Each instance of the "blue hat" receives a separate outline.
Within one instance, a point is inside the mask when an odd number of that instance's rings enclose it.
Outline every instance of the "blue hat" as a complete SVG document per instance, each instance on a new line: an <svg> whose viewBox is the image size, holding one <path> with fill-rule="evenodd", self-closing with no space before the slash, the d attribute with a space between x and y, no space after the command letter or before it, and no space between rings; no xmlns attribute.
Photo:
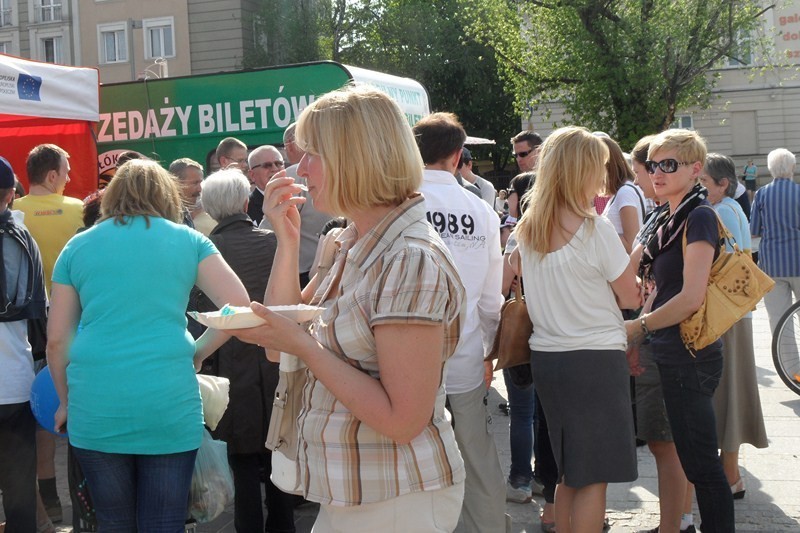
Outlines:
<svg viewBox="0 0 800 533"><path fill-rule="evenodd" d="M4 158L0 156L0 189L7 189L14 188L16 184L14 172L9 162Z"/></svg>

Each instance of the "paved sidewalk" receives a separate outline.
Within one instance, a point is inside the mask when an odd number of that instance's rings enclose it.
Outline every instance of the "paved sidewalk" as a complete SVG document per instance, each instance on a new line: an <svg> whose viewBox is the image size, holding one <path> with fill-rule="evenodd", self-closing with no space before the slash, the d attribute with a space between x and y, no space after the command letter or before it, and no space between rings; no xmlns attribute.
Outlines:
<svg viewBox="0 0 800 533"><path fill-rule="evenodd" d="M740 462L746 486L746 497L735 502L738 532L763 532L800 531L800 402L800 397L789 391L775 374L770 351L771 342L765 309L762 303L754 314L753 323L760 392L770 446L762 451L745 444L740 450ZM607 513L612 526L611 533L629 532L655 527L658 522L657 488L655 463L647 448L638 448L639 464L639 479L633 483L611 485L608 490ZM498 404L504 401L506 393L502 377L499 372L495 377L489 400L493 423L493 430L505 473L510 462L508 439L508 418L499 411ZM540 531L538 516L543 500L539 498L530 504L507 504L507 511L513 519L512 533L528 533ZM70 517L69 500L66 483L65 445L61 440L57 454L58 483L61 500L65 504L64 515ZM212 523L199 525L198 533L234 533L232 508L228 508L225 513ZM309 533L316 513L315 505L307 505L296 510L297 532ZM71 531L71 525L59 524L58 531L64 533ZM699 515L695 509L695 521L699 524Z"/></svg>

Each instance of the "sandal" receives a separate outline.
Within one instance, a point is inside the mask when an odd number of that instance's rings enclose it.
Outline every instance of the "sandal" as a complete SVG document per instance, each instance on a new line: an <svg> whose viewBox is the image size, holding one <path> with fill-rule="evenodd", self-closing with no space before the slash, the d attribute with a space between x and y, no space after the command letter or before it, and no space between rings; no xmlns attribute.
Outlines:
<svg viewBox="0 0 800 533"><path fill-rule="evenodd" d="M540 528L543 533L556 533L556 528L555 521L551 522L546 521L540 517Z"/></svg>

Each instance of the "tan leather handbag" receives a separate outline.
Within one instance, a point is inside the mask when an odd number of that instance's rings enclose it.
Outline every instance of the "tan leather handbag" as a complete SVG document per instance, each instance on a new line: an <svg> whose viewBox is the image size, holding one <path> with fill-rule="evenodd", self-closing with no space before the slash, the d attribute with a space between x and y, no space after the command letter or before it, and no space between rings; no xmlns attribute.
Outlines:
<svg viewBox="0 0 800 533"><path fill-rule="evenodd" d="M723 247L712 265L705 297L703 304L693 315L680 323L680 332L683 343L694 357L697 350L703 349L718 339L746 314L754 309L763 296L773 288L775 282L756 265L748 253L741 251L728 230L717 215L719 233L721 238L732 243L734 251L729 252ZM687 243L685 229L682 242L684 257Z"/></svg>

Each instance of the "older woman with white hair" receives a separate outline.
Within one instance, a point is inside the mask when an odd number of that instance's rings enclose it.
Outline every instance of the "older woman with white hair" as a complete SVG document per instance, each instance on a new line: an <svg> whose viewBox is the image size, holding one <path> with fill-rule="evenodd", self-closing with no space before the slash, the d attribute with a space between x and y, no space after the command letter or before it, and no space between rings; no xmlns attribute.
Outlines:
<svg viewBox="0 0 800 533"><path fill-rule="evenodd" d="M713 401L718 439L723 467L734 498L738 499L744 497L745 489L738 465L738 453L741 444L748 443L758 448L765 448L768 444L759 395L754 355L752 317L749 313L723 335L723 371L719 385L714 394ZM751 239L747 219L739 203L734 200L737 184L734 162L727 156L716 153L709 153L700 177L701 184L707 188L709 201L740 248L749 252L751 246Z"/></svg>
<svg viewBox="0 0 800 533"><path fill-rule="evenodd" d="M764 300L770 323L770 327L773 332L782 315L800 294L800 186L793 181L796 163L795 155L783 147L768 153L768 169L774 180L757 191L751 209L750 231L752 235L761 237L759 249L759 267L776 281L774 289L765 295Z"/></svg>
<svg viewBox="0 0 800 533"><path fill-rule="evenodd" d="M266 360L263 348L233 338L224 344L208 361L203 371L230 379L230 402L225 414L214 432L215 437L227 442L229 463L233 472L235 488L234 522L237 531L294 532L293 497L279 490L269 479L271 471L271 452L264 447L278 375L278 364ZM238 169L216 171L205 180L202 193L204 207L211 217L219 221L208 237L243 283L251 300L259 301L263 298L277 246L277 239L272 231L256 228L247 213L250 191L249 182ZM265 470L266 503L268 512L265 522L262 508L260 470ZM201 297L197 305L200 310L207 311L217 309L210 300Z"/></svg>

